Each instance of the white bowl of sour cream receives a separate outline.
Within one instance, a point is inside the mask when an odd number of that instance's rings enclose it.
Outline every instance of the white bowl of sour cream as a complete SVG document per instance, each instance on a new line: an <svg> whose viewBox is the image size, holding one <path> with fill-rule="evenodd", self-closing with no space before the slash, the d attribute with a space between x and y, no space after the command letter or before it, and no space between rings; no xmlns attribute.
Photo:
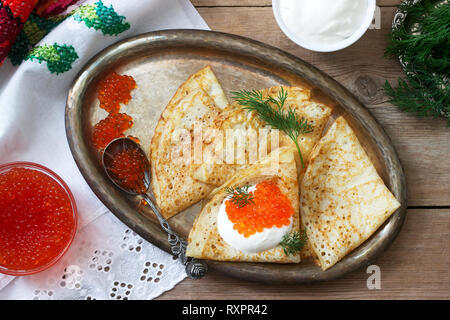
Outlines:
<svg viewBox="0 0 450 320"><path fill-rule="evenodd" d="M273 11L276 20L282 31L293 41L300 46L313 51L322 52L330 52L340 50L349 46L358 40L366 31L372 22L376 6L376 0L272 0Z"/></svg>

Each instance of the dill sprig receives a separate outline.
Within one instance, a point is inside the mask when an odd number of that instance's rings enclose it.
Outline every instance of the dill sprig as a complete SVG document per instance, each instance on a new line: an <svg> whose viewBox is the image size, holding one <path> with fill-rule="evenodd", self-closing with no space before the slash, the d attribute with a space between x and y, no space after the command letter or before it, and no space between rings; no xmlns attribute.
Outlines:
<svg viewBox="0 0 450 320"><path fill-rule="evenodd" d="M287 256L295 254L301 250L306 244L307 240L307 235L305 229L301 234L297 231L293 232L289 234L285 234L280 244L282 247L284 252Z"/></svg>
<svg viewBox="0 0 450 320"><path fill-rule="evenodd" d="M406 74L406 78L399 78L395 88L386 81L384 88L390 102L405 111L414 113L419 116L440 116L445 118L450 126L450 5L448 1L436 0L423 0L416 3L409 1L403 2L400 9L407 15L402 25L393 29L388 46L386 50L386 55L401 58Z"/></svg>
<svg viewBox="0 0 450 320"><path fill-rule="evenodd" d="M229 200L239 208L243 208L245 206L250 203L254 204L253 199L254 199L253 194L248 191L250 187L250 185L245 185L242 187L225 187L225 190L228 194Z"/></svg>
<svg viewBox="0 0 450 320"><path fill-rule="evenodd" d="M283 132L292 139L295 144L300 157L301 163L303 168L305 167L302 155L298 142L298 138L300 135L312 132L313 127L304 117L300 119L294 109L284 107L288 94L282 87L276 98L270 97L263 97L263 93L261 91L253 90L251 91L243 90L236 92L232 92L234 99L247 110L256 112L263 121L270 125L270 126ZM273 108L271 104L275 106Z"/></svg>

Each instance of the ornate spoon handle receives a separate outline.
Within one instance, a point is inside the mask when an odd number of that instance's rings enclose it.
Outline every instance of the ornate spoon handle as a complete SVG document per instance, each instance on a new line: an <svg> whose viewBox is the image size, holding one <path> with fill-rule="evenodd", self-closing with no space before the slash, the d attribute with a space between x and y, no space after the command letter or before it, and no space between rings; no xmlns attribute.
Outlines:
<svg viewBox="0 0 450 320"><path fill-rule="evenodd" d="M171 228L169 224L165 218L161 214L159 208L155 204L153 200L148 196L144 195L145 200L155 214L162 228L167 232L168 236L168 241L171 247L172 254L177 257L186 267L186 272L188 276L193 279L200 279L206 274L207 270L207 265L204 261L189 257L186 256L186 252L187 242L176 234Z"/></svg>

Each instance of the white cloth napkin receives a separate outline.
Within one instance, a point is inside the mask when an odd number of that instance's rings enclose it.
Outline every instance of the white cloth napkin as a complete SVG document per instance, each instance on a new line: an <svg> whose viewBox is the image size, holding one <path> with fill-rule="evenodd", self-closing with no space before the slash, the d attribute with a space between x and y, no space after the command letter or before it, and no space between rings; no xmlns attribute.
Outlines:
<svg viewBox="0 0 450 320"><path fill-rule="evenodd" d="M88 186L79 171L71 154L65 135L64 112L66 96L75 77L83 65L94 55L107 46L120 40L138 34L155 30L185 28L196 29L210 29L188 0L103 0L104 5L108 7L112 5L116 13L126 18L131 28L115 36L105 35L101 31L90 28L82 21L76 21L73 17L69 17L42 39L38 45L68 44L76 50L78 57L72 64L72 69L60 74L50 73L46 62L25 61L19 66L14 67L8 60L0 68L0 164L15 161L31 161L45 166L56 172L69 186L77 203L79 215L79 231L72 247L63 260L45 272L47 280L41 283L42 275L20 277L7 286L13 277L0 275L0 299L15 299L42 298L42 291L47 298L118 298L152 298L171 288L186 276L180 264L169 255L142 240L118 221L98 199ZM115 265L130 259L127 251L137 255L133 258L144 263L136 268L128 268L125 276ZM158 290L141 290L141 294L125 293L130 290L136 292L136 281L142 285L142 278L152 278L152 286L158 286ZM84 263L91 272L101 267L105 280L96 280L99 285L95 287L87 280L96 278L79 266ZM72 281L73 290L79 290L77 295L63 293L51 286L61 289L67 288L68 271L78 281ZM162 271L169 281L155 280ZM133 289L123 290L122 284L131 285ZM83 1L82 5L91 4L98 1ZM55 281L48 281L48 275L53 275ZM85 239L89 239L91 247L87 248ZM156 272L154 277L148 276L152 270ZM157 270L160 265L164 266L162 270ZM77 275L79 270L84 276ZM99 217L105 213L108 217ZM104 271L108 265L110 271ZM127 279L118 279L124 275ZM131 236L133 243L129 244ZM89 269L94 264L94 270ZM116 292L124 291L121 295ZM174 273L172 279L170 273ZM135 250L138 245L139 251Z"/></svg>

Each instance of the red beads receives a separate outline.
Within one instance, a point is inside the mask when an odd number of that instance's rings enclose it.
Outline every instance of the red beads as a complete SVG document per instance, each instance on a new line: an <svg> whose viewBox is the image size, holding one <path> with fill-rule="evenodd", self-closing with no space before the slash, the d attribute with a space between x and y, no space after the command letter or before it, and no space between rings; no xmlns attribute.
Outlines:
<svg viewBox="0 0 450 320"><path fill-rule="evenodd" d="M146 188L144 182L145 173L148 169L147 161L146 160L142 153L135 149L128 149L130 150L125 150L115 155L112 162L111 166L109 169L110 173L112 174L114 179L119 181L120 185L137 192L141 194L146 192Z"/></svg>
<svg viewBox="0 0 450 320"><path fill-rule="evenodd" d="M17 20L10 16L10 15L5 7L1 7L0 10L0 44L5 43L6 48L6 41L8 41L8 46L12 45L12 44L18 35L21 29L21 26Z"/></svg>
<svg viewBox="0 0 450 320"><path fill-rule="evenodd" d="M124 137L124 133L127 129L131 128L133 124L133 120L129 115L122 113L117 113L109 115L94 126L92 136L95 147L99 149L103 149L113 140L120 137Z"/></svg>
<svg viewBox="0 0 450 320"><path fill-rule="evenodd" d="M75 232L76 224L71 199L61 184L45 173L34 169L16 167L0 173L0 269L4 268L10 271L20 271L33 270L48 264L60 255L67 247L71 241Z"/></svg>
<svg viewBox="0 0 450 320"><path fill-rule="evenodd" d="M13 14L14 18L18 18L24 23L28 18L38 1L39 0L2 0L3 4L3 6L8 6Z"/></svg>
<svg viewBox="0 0 450 320"><path fill-rule="evenodd" d="M110 113L115 113L119 112L120 108L120 103L127 104L131 98L131 91L136 87L136 83L134 79L130 76L124 75L120 75L114 72L105 77L99 84L98 91L98 98L100 102L100 107L104 109Z"/></svg>
<svg viewBox="0 0 450 320"><path fill-rule="evenodd" d="M100 102L100 107L106 110L109 114L107 117L96 124L93 129L93 133L92 137L94 146L98 149L102 150L113 140L117 138L124 137L124 132L133 126L133 119L128 115L124 113L118 113L120 110L120 103L127 104L131 98L131 92L136 86L135 80L130 76L122 75L112 72L103 79L100 82L98 86L98 98ZM138 142L138 138L129 137Z"/></svg>
<svg viewBox="0 0 450 320"><path fill-rule="evenodd" d="M10 49L23 27L23 23L13 15L13 12L11 12L11 8L7 9L5 2L2 7L2 1L0 0L0 65L7 56Z"/></svg>

